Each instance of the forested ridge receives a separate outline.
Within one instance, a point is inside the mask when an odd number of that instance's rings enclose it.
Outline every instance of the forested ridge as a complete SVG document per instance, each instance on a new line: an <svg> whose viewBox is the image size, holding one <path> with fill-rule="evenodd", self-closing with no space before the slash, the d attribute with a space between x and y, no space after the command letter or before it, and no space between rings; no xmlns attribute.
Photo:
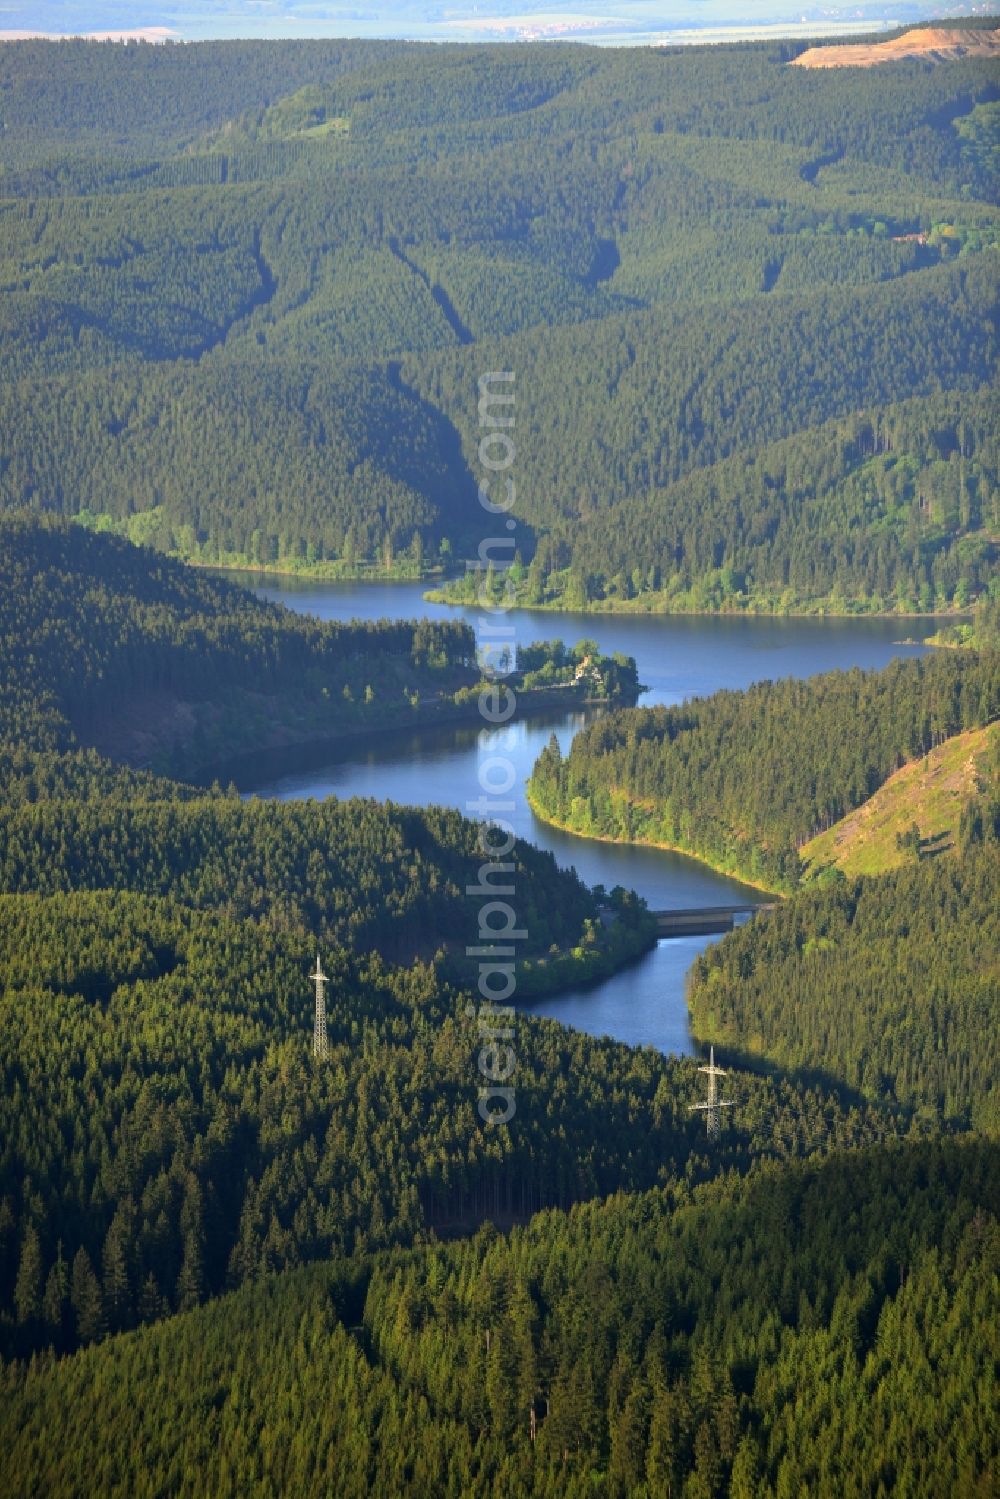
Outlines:
<svg viewBox="0 0 1000 1499"><path fill-rule="evenodd" d="M419 708L422 695L433 706L453 703L454 694L479 682L474 635L469 625L456 621L323 623L265 602L244 589L111 536L96 536L58 519L24 514L0 518L0 707L3 740L37 749L62 750L82 740L129 758L129 751L180 770L266 743L269 732L328 734L392 721Z"/></svg>
<svg viewBox="0 0 1000 1499"><path fill-rule="evenodd" d="M174 48L23 42L2 48L3 150L0 154L0 505L75 514L196 560L335 572L421 575L471 553L482 527L474 492L477 380L487 368L516 370L520 395L518 516L522 601L606 607L915 610L964 608L995 576L996 461L987 404L996 342L995 76L989 60L814 72L787 66L797 43L670 49L439 47L354 43L210 43Z"/></svg>
<svg viewBox="0 0 1000 1499"><path fill-rule="evenodd" d="M881 672L837 671L802 681L785 679L689 700L680 706L617 710L580 731L564 757L554 739L536 763L528 787L536 812L579 833L679 847L771 890L794 890L803 874L798 850L812 835L862 804L899 767L964 729L989 723L1000 715L1000 653L993 646L980 652L951 652L892 664Z"/></svg>
<svg viewBox="0 0 1000 1499"><path fill-rule="evenodd" d="M996 535L1000 526L995 392L985 390L971 395L924 398L837 420L727 459L613 506L610 526L581 527L575 515L551 516L529 565L519 563L502 579L507 597L527 607L700 611L708 610L914 612L968 605L996 576ZM473 578L448 584L439 596L455 600L472 599L481 583Z"/></svg>
<svg viewBox="0 0 1000 1499"><path fill-rule="evenodd" d="M460 1244L333 1263L265 1280L199 1310L57 1362L40 1359L5 1372L2 1429L14 1495L55 1492L156 1494L194 1473L215 1494L448 1495L726 1495L751 1499L805 1492L987 1497L994 1473L992 1301L998 1267L997 1152L983 1145L949 1143L849 1155L822 1164L761 1171L747 1180L613 1197L563 1213L545 1213L504 1239L487 1230Z"/></svg>
<svg viewBox="0 0 1000 1499"><path fill-rule="evenodd" d="M81 743L133 764L199 779L240 768L246 754L301 743L328 744L342 737L445 717L478 719L480 696L503 671L522 709L554 689L570 700L636 701L639 685L634 660L619 653L604 657L594 642L539 642L522 650L524 664L477 652L474 630L467 622L425 619L323 622L265 602L244 588L104 533L94 534L63 519L23 513L0 517L0 706L4 740L57 751Z"/></svg>
<svg viewBox="0 0 1000 1499"><path fill-rule="evenodd" d="M3 680L0 726L0 942L4 1019L0 1209L3 1267L0 1338L5 1356L74 1347L196 1305L207 1296L315 1258L422 1240L436 1229L469 1229L488 1214L509 1222L541 1206L671 1180L882 1139L911 1127L910 1116L795 1077L749 1079L739 1125L710 1156L689 1105L698 1083L693 1064L571 1034L549 1021L518 1021L518 1126L485 1127L477 1112L480 1029L464 998L472 976L461 954L478 936L465 893L483 864L476 828L452 812L350 803L267 805L118 765L78 745L69 715L88 698L96 714L143 687L194 675L206 686L345 667L382 674L395 654L435 672L465 661L471 636L461 624L324 627L261 604L240 589L140 549L57 522L17 519L4 523ZM651 940L643 905L620 890L610 897L617 920L607 930L591 893L538 850L515 844L518 910L531 937L518 956L524 994L605 971ZM331 980L328 1062L311 1061L308 968L319 948ZM524 652L525 676L577 669L578 654L547 641Z"/></svg>
<svg viewBox="0 0 1000 1499"><path fill-rule="evenodd" d="M811 72L788 66L801 43L666 49L239 42L162 46L0 44L0 1464L11 1495L543 1495L550 1499L797 1499L801 1495L984 1499L997 1487L995 1307L998 1263L998 762L983 761L945 852L903 833L891 874L811 879L799 851L917 756L998 718L996 350L1000 88L989 60ZM487 369L516 372L516 538L514 602L580 609L961 612L935 656L646 709L616 708L537 761L530 796L538 813L583 834L675 845L786 897L702 954L689 979L693 1032L725 1065L723 1128L706 1136L700 1062L594 1037L477 999L484 833L453 810L351 801L262 802L208 781L238 754L474 712L483 683L472 629L458 620L324 624L273 606L189 561L350 576L448 577L482 539L479 379ZM515 888L520 998L609 974L653 943L654 920L631 891L593 892L549 854L516 839L500 868ZM635 701L636 663L551 639L518 648L518 689ZM512 1118L483 1119L484 1064L499 1036L514 1052ZM314 1056L312 967L327 973L328 1055Z"/></svg>

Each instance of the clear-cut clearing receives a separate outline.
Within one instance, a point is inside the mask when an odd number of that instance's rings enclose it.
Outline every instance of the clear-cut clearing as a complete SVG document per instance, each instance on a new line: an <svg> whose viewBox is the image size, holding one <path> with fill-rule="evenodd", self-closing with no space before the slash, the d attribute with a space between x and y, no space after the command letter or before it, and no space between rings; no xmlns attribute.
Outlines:
<svg viewBox="0 0 1000 1499"><path fill-rule="evenodd" d="M998 723L950 737L924 757L904 765L863 805L805 844L800 851L809 878L832 866L841 869L848 878L885 872L902 865L914 856L911 849L897 843L897 835L906 835L914 825L919 829L921 852L939 852L954 845L962 812L986 772L987 752L1000 732Z"/></svg>
<svg viewBox="0 0 1000 1499"><path fill-rule="evenodd" d="M900 36L876 44L864 43L812 47L792 60L793 65L809 68L868 67L888 62L918 57L934 62L953 61L964 57L1000 53L1000 29L982 30L963 28L928 28L911 30Z"/></svg>

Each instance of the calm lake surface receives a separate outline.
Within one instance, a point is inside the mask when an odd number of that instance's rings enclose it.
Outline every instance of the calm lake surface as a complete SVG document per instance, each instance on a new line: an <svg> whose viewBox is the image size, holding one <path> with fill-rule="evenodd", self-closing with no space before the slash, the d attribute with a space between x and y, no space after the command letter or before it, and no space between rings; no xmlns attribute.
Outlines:
<svg viewBox="0 0 1000 1499"><path fill-rule="evenodd" d="M595 640L603 652L621 651L636 658L640 679L647 687L642 704L672 704L722 688L741 688L764 678L803 677L840 667L882 667L896 655L923 654L923 647L897 644L910 625L902 620L835 620L601 615L514 610L507 617L515 643L557 637L571 644L584 637ZM383 733L311 762L291 751L281 773L243 787L256 795L281 799L364 796L414 805L443 804L462 809L479 795L480 730L469 726L441 726L430 730ZM551 851L562 866L574 866L586 882L637 889L653 908L697 907L760 898L758 893L683 856L646 848L618 846L567 835L538 822L528 806L522 789L537 756L553 732L565 751L576 731L600 710L540 713L483 735L483 743L513 761L517 771L512 822L518 834ZM710 937L666 940L635 965L600 984L524 1007L597 1035L610 1035L631 1045L650 1044L666 1052L692 1052L684 990L685 974ZM330 620L464 616L475 626L478 613L425 602L419 583L315 583L279 578L262 580L257 593L290 608Z"/></svg>

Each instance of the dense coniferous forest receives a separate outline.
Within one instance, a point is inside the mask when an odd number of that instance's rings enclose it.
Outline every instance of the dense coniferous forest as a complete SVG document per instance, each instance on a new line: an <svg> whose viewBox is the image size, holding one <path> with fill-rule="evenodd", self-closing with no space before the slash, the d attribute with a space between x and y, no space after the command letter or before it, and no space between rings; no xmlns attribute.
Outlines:
<svg viewBox="0 0 1000 1499"><path fill-rule="evenodd" d="M0 705L4 739L34 748L63 749L75 742L102 743L125 757L198 763L264 741L269 729L333 735L352 727L375 727L421 705L448 707L455 694L479 681L474 632L459 621L321 623L268 604L241 588L113 537L97 536L54 519L20 515L0 520L3 571L0 575Z"/></svg>
<svg viewBox="0 0 1000 1499"><path fill-rule="evenodd" d="M485 857L478 826L453 813L356 801L273 805L120 765L79 743L88 722L149 687L196 694L277 683L291 673L319 683L338 670L390 680L394 661L440 675L468 665L472 632L459 623L327 627L261 603L243 590L118 540L52 521L16 518L0 527L5 568L0 583L0 982L5 1007L0 1172L0 1356L73 1347L186 1308L270 1270L473 1227L489 1214L509 1223L542 1206L715 1170L688 1104L697 1084L692 1065L567 1033L549 1021L518 1025L519 1129L485 1127L477 1112L481 1024L466 1008L475 973L464 948L482 939L467 887L481 880ZM498 869L516 876L518 912L531 936L518 953L523 995L605 973L649 945L652 933L641 901L616 890L602 921L594 895L549 855L518 841ZM732 1167L883 1138L909 1128L907 1119L830 1088L789 1080L760 1080L724 1153ZM330 1057L319 1067L310 1057L311 993L307 973L319 947L329 978ZM524 670L559 672L577 659L556 641L525 650Z"/></svg>
<svg viewBox="0 0 1000 1499"><path fill-rule="evenodd" d="M972 842L960 858L944 853L888 874L798 895L766 919L753 922L699 958L691 976L690 1003L695 1033L794 1068L838 1078L868 1097L903 1104L928 1121L970 1125L1000 1136L996 1010L998 995L996 955L1000 947L997 900L1000 871L996 834L992 827L986 843Z"/></svg>
<svg viewBox="0 0 1000 1499"><path fill-rule="evenodd" d="M59 751L80 742L131 762L179 774L199 774L240 761L241 753L303 741L329 742L348 735L464 714L477 719L480 693L504 663L488 657L479 662L474 631L466 622L426 620L325 623L261 601L245 589L109 535L94 535L61 519L23 514L0 518L0 701L6 741ZM634 661L623 656L605 657L588 641L578 647L588 658L584 672L558 641L553 655L542 642L508 678L523 695L555 688L573 697L634 702L639 688Z"/></svg>
<svg viewBox="0 0 1000 1499"><path fill-rule="evenodd" d="M998 1267L998 1154L983 1145L948 1143L849 1155L817 1165L762 1170L746 1180L626 1195L537 1218L505 1239L486 1229L462 1244L353 1260L270 1278L206 1307L59 1362L36 1360L6 1373L1 1432L11 1459L11 1493L78 1492L157 1494L195 1472L214 1494L444 1495L732 1495L739 1499L812 1493L988 1496L995 1459L992 1304Z"/></svg>
<svg viewBox="0 0 1000 1499"><path fill-rule="evenodd" d="M995 647L978 652L955 652L895 663L882 672L840 671L802 681L788 679L757 684L744 692L725 691L675 707L623 709L604 717L577 735L565 758L554 739L536 763L528 789L536 812L579 833L678 847L770 890L792 890L802 877L799 849L812 835L862 804L897 768L962 730L990 723L1000 715L1000 655Z"/></svg>
<svg viewBox="0 0 1000 1499"><path fill-rule="evenodd" d="M762 1157L788 1158L886 1137L909 1127L905 1120L824 1086L781 1079L748 1079L739 1128L728 1134L722 1154L706 1155L703 1129L687 1107L699 1091L694 1065L569 1032L553 1022L522 1019L517 1026L519 1108L515 1125L485 1129L477 1114L479 1026L433 960L395 967L325 939L322 958L333 983L329 1006L330 1056L320 1067L310 1058L313 933L162 898L102 891L38 897L22 885L19 894L0 897L0 944L4 998L4 1117L0 1188L5 1293L0 1329L6 1356L54 1344L63 1349L195 1304L208 1294L314 1258L424 1239L433 1230L469 1230L486 1215L507 1223L540 1207L684 1176L695 1180L724 1166L743 1169Z"/></svg>
<svg viewBox="0 0 1000 1499"><path fill-rule="evenodd" d="M994 160L999 97L991 59L818 72L789 66L796 43L669 49L438 47L353 43L214 43L166 48L24 42L2 47L3 151L0 155L0 505L75 514L194 560L366 575L445 570L476 545L477 380L486 369L516 370L521 404L518 450L533 482L519 486L521 600L604 607L913 610L964 608L995 576L997 464L987 396L995 363L997 217Z"/></svg>
<svg viewBox="0 0 1000 1499"><path fill-rule="evenodd" d="M925 847L914 821L888 874L811 873L799 851L917 758L999 717L996 341L1000 89L991 59L812 71L789 66L802 43L627 49L296 42L149 46L0 44L0 1463L11 1495L538 1495L574 1499L794 1499L806 1494L986 1499L997 1487L995 1305L998 1265L997 923L1000 817L996 748L964 782L949 848ZM639 710L636 662L551 638L517 648L518 691L611 705L561 753L555 740L536 763L529 794L540 815L585 835L674 845L787 898L702 953L688 979L694 1035L717 1046L733 1111L706 1136L700 1064L481 1003L473 953L498 954L469 892L501 872L517 885L517 991L525 999L610 974L653 944L656 922L633 891L593 889L522 839L489 861L482 827L452 811L357 799L266 803L222 786L242 754L476 714L484 679L473 630L459 620L323 624L264 602L204 566L276 567L324 577L426 576L461 601L473 585L452 575L483 539L480 376L516 372L516 558L490 582L508 602L579 609L951 613L934 656ZM482 1115L484 1062L501 1038L516 1051L516 1115L491 1124ZM312 964L327 972L328 1055L313 1055Z"/></svg>
<svg viewBox="0 0 1000 1499"><path fill-rule="evenodd" d="M969 603L994 580L1000 474L997 467L995 393L917 400L830 422L780 442L745 451L649 493L614 505L611 526L581 526L575 515L553 516L528 566L521 562L495 584L525 605L626 610L899 611L911 613ZM473 599L479 584L470 578L448 584L438 596L456 600Z"/></svg>

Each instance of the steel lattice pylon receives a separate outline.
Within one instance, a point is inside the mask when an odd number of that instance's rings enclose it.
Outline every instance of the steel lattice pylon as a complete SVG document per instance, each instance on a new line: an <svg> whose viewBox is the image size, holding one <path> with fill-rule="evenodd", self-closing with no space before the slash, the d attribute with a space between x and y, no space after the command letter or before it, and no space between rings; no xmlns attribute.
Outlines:
<svg viewBox="0 0 1000 1499"><path fill-rule="evenodd" d="M708 1139L716 1139L720 1130L720 1116L719 1111L723 1108L734 1106L732 1101L720 1100L717 1095L717 1078L727 1075L725 1070L716 1066L714 1062L714 1045L710 1049L710 1063L697 1069L708 1075L708 1094L707 1101L689 1106L691 1110L705 1111Z"/></svg>
<svg viewBox="0 0 1000 1499"><path fill-rule="evenodd" d="M326 1014L325 987L328 980L321 968L319 957L317 954L316 968L311 977L315 984L315 1007L313 1049L313 1055L318 1058L325 1058L328 1053Z"/></svg>

